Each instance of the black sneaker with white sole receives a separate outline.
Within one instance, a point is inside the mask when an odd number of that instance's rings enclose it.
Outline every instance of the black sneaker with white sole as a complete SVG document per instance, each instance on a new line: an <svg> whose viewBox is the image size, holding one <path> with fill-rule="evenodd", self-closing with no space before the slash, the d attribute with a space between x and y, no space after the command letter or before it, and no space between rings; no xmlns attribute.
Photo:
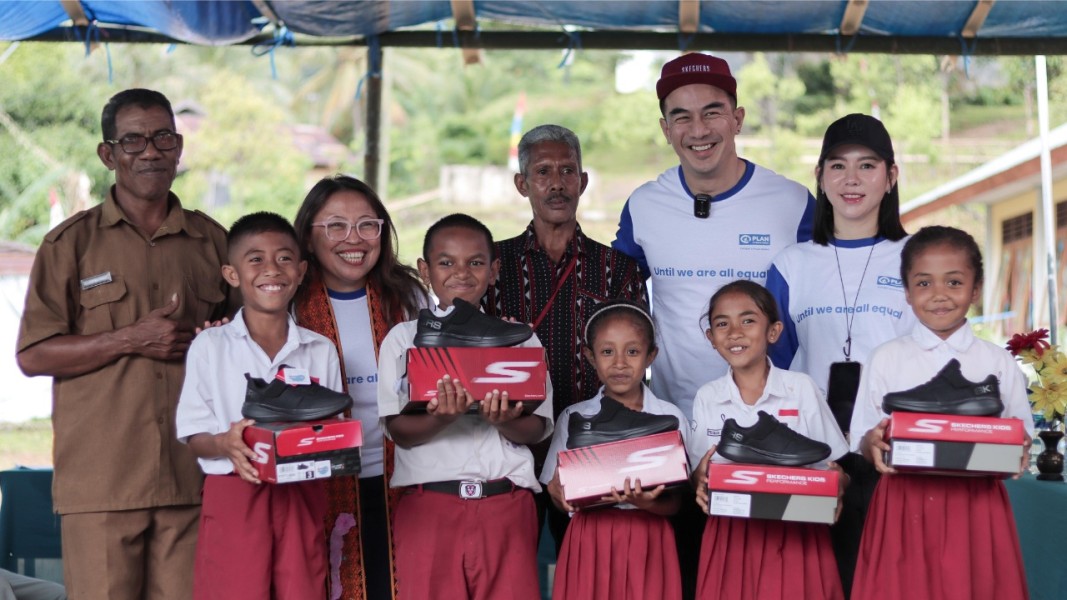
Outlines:
<svg viewBox="0 0 1067 600"><path fill-rule="evenodd" d="M242 415L261 423L284 422L290 421L297 422L317 420L334 416L352 407L352 398L348 394L334 391L315 382L304 385L292 385L277 377L268 383L262 379L253 377L246 373L247 384L245 401L242 407Z"/></svg>
<svg viewBox="0 0 1067 600"><path fill-rule="evenodd" d="M676 417L669 415L658 415L632 410L610 397L604 396L601 401L601 410L588 418L576 413L571 414L569 422L567 448L573 449L671 431L679 430L679 422Z"/></svg>
<svg viewBox="0 0 1067 600"><path fill-rule="evenodd" d="M459 298L453 300L453 310L445 316L438 317L429 309L421 310L418 317L416 336L413 343L414 347L503 347L516 345L529 339L533 335L533 331L527 324L510 322L485 314L476 307Z"/></svg>
<svg viewBox="0 0 1067 600"><path fill-rule="evenodd" d="M764 411L758 411L758 422L749 427L742 427L732 418L725 421L716 453L730 460L738 463L783 466L801 466L816 463L829 457L831 450L829 445L809 438L793 430Z"/></svg>
<svg viewBox="0 0 1067 600"><path fill-rule="evenodd" d="M933 413L961 416L995 416L1000 414L1004 407L1000 397L999 381L995 375L990 375L980 382L972 382L962 374L960 362L956 359L951 359L931 380L908 390L888 393L883 398L883 409L887 414L895 411Z"/></svg>

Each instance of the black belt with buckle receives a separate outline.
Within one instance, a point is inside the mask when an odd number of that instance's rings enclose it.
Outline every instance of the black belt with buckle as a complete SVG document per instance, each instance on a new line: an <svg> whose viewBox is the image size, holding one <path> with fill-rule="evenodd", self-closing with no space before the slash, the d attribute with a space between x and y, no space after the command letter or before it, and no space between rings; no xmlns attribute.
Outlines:
<svg viewBox="0 0 1067 600"><path fill-rule="evenodd" d="M467 480L463 481L456 480L425 483L412 487L419 489L456 496L463 499L479 499L511 492L517 488L509 479L503 479L488 481Z"/></svg>

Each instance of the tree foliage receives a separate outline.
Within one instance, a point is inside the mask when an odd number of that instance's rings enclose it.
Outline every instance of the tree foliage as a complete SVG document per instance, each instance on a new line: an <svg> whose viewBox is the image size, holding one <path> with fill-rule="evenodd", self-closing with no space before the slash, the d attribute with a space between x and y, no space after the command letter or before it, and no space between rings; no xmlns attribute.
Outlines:
<svg viewBox="0 0 1067 600"><path fill-rule="evenodd" d="M36 242L48 224L48 195L55 190L63 199L72 173L86 173L94 200L102 198L113 179L94 154L100 140L99 111L110 95L129 86L162 90L174 102L193 101L205 114L197 130L186 132L186 151L175 189L188 205L205 209L225 224L247 211L269 209L290 217L314 179L308 157L302 156L286 135L291 123L318 123L348 145L355 157L340 168L361 175L368 71L364 48L280 48L273 54L278 79L273 79L270 57L254 57L247 47L205 48L184 46L118 45L86 55L83 45L22 43L0 66L0 214L0 237ZM606 51L483 51L481 64L463 66L461 54L451 48L386 50L387 102L384 108L391 175L386 196L408 195L435 188L440 167L446 164L505 164L511 139L510 126L519 96L526 94L525 130L540 123L557 123L573 129L581 138L586 167L633 176L651 169L651 158L674 161L658 127L659 110L651 88L633 93L616 93L613 77L624 54ZM754 54L730 60L739 81L738 96L747 113L742 140L745 156L805 183L810 181L818 141L829 122L849 112L878 112L893 136L899 154L926 155L934 165L942 132L942 93L946 93L955 114L968 107L982 120L983 110L1007 108L1023 115L1023 106L1032 105L1033 58L976 59L950 70L940 56ZM1053 117L1067 107L1067 71L1061 57L1048 58ZM213 205L211 192L228 182L228 203Z"/></svg>

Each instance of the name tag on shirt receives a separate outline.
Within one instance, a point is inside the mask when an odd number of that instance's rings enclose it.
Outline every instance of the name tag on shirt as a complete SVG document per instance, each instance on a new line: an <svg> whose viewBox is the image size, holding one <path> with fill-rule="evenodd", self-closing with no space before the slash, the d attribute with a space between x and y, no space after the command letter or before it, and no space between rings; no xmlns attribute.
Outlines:
<svg viewBox="0 0 1067 600"><path fill-rule="evenodd" d="M307 369L288 367L284 368L284 379L286 384L293 385L309 385L311 382L311 378Z"/></svg>
<svg viewBox="0 0 1067 600"><path fill-rule="evenodd" d="M104 284L111 283L112 281L112 276L109 271L103 273L82 279L80 281L81 290L88 290Z"/></svg>

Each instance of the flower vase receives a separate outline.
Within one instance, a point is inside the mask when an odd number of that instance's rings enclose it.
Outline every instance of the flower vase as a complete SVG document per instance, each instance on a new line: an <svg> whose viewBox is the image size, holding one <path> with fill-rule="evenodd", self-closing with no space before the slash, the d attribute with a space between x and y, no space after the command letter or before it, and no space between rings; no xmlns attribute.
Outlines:
<svg viewBox="0 0 1067 600"><path fill-rule="evenodd" d="M1045 430L1038 433L1042 441L1044 449L1037 457L1036 463L1039 473L1036 478L1043 481L1064 481L1063 471L1064 467L1064 455L1058 452L1058 444L1064 435L1063 431Z"/></svg>

